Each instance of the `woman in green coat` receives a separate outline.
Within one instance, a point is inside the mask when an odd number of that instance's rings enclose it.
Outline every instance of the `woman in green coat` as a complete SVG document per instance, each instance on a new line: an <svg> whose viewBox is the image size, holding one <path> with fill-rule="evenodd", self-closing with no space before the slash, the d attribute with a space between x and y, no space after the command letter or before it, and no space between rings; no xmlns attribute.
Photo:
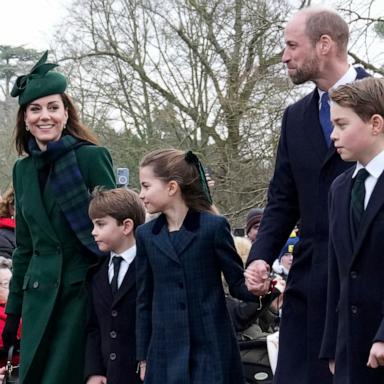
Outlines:
<svg viewBox="0 0 384 384"><path fill-rule="evenodd" d="M96 139L79 120L76 109L65 92L67 82L63 75L51 70L57 65L46 63L47 51L28 74L17 79L11 95L19 98L19 108L15 130L15 140L18 153L26 156L18 160L14 166L13 175L16 203L16 249L13 255L13 274L6 311L8 317L3 334L4 346L10 346L16 339L17 325L22 317L20 384L83 384L83 368L87 298L86 285L87 273L101 256L91 235L92 226L87 213L90 192L99 185L109 188L115 187L111 156L106 149L96 145Z"/></svg>

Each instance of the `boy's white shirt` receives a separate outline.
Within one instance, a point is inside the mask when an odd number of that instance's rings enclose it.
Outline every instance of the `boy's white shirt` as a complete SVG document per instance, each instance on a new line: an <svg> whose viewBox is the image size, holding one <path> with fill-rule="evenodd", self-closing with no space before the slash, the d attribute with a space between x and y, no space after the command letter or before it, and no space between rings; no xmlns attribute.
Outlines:
<svg viewBox="0 0 384 384"><path fill-rule="evenodd" d="M365 191L364 210L367 206L370 198L378 180L378 179L384 170L384 150L377 155L365 166L365 168L369 173L370 174L365 181ZM352 175L353 179L357 174L360 169L364 168L361 163L357 162L355 170Z"/></svg>
<svg viewBox="0 0 384 384"><path fill-rule="evenodd" d="M130 265L134 259L136 255L136 245L134 245L122 253L120 254L116 254L115 252L111 251L109 263L108 274L110 284L111 283L113 276L114 273L112 259L114 256L118 256L122 257L123 260L121 261L119 273L118 278L118 287L120 287L127 271Z"/></svg>

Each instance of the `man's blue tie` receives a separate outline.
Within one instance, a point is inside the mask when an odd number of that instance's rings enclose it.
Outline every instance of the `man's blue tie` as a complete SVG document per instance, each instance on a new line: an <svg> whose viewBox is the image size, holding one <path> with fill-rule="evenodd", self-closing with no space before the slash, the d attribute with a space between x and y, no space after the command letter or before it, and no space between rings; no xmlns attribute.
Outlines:
<svg viewBox="0 0 384 384"><path fill-rule="evenodd" d="M329 148L331 144L331 140L330 136L333 128L331 123L330 116L329 96L327 92L324 92L321 98L321 104L319 113L319 117L326 143Z"/></svg>

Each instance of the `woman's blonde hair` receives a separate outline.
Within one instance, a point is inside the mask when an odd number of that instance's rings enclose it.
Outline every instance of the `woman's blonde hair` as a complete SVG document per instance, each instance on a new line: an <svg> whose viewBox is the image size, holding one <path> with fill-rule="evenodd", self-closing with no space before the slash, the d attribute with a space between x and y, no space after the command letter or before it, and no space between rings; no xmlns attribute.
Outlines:
<svg viewBox="0 0 384 384"><path fill-rule="evenodd" d="M234 242L237 253L239 254L242 260L244 265L245 265L251 248L252 244L250 240L248 238L244 237L234 236Z"/></svg>

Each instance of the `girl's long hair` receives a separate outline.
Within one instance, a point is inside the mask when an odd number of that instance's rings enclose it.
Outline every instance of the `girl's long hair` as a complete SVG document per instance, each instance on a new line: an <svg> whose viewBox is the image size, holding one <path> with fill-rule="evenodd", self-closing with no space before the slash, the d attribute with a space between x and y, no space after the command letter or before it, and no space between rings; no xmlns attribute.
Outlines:
<svg viewBox="0 0 384 384"><path fill-rule="evenodd" d="M144 156L140 163L140 167L151 166L155 177L160 179L165 182L168 182L173 180L177 182L180 188L184 202L190 208L200 212L203 211L215 212L212 206L209 202L204 192L199 176L199 172L195 164L186 161L186 153L183 151L175 149L161 149L150 152Z"/></svg>

